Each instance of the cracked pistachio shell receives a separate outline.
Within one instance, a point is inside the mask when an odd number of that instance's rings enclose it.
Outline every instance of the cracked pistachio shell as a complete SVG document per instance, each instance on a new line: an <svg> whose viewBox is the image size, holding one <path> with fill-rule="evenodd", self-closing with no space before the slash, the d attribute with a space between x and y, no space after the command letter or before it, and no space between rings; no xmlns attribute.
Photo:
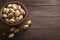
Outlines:
<svg viewBox="0 0 60 40"><path fill-rule="evenodd" d="M19 10L16 10L15 13L16 18L17 17L21 14Z"/></svg>
<svg viewBox="0 0 60 40"><path fill-rule="evenodd" d="M25 15L25 13L24 9L22 9L20 10L23 15Z"/></svg>
<svg viewBox="0 0 60 40"><path fill-rule="evenodd" d="M13 7L11 7L15 10L19 8L18 7L17 4L12 4Z"/></svg>
<svg viewBox="0 0 60 40"><path fill-rule="evenodd" d="M8 16L9 19L13 17L14 16L13 13L9 13Z"/></svg>
<svg viewBox="0 0 60 40"><path fill-rule="evenodd" d="M12 33L8 35L9 38L13 38L14 36L14 34Z"/></svg>
<svg viewBox="0 0 60 40"><path fill-rule="evenodd" d="M20 15L19 18L21 21L23 19L23 15Z"/></svg>
<svg viewBox="0 0 60 40"><path fill-rule="evenodd" d="M8 16L6 14L2 14L2 17L6 18Z"/></svg>
<svg viewBox="0 0 60 40"><path fill-rule="evenodd" d="M10 12L13 13L15 13L15 10L11 8L10 7Z"/></svg>
<svg viewBox="0 0 60 40"><path fill-rule="evenodd" d="M12 4L8 4L8 6L6 7L11 8L12 6Z"/></svg>

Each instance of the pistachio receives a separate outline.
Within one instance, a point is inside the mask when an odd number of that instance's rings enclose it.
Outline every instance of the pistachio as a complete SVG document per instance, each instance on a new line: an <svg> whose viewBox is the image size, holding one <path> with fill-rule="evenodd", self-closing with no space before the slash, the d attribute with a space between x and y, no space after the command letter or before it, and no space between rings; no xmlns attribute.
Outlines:
<svg viewBox="0 0 60 40"><path fill-rule="evenodd" d="M29 27L29 25L24 25L24 26L23 30L27 30Z"/></svg>
<svg viewBox="0 0 60 40"><path fill-rule="evenodd" d="M21 10L21 6L19 5L18 4L18 9Z"/></svg>
<svg viewBox="0 0 60 40"><path fill-rule="evenodd" d="M11 8L12 6L12 4L8 4L8 6L6 7Z"/></svg>
<svg viewBox="0 0 60 40"><path fill-rule="evenodd" d="M5 14L1 15L5 18L8 16Z"/></svg>
<svg viewBox="0 0 60 40"><path fill-rule="evenodd" d="M16 10L15 15L17 17L21 14L19 10Z"/></svg>
<svg viewBox="0 0 60 40"><path fill-rule="evenodd" d="M13 17L14 16L13 13L9 13L8 16L9 19Z"/></svg>
<svg viewBox="0 0 60 40"><path fill-rule="evenodd" d="M23 19L23 15L20 15L19 18L19 20L22 20Z"/></svg>
<svg viewBox="0 0 60 40"><path fill-rule="evenodd" d="M14 36L13 32L11 35L10 33L8 37L10 38L13 38Z"/></svg>
<svg viewBox="0 0 60 40"><path fill-rule="evenodd" d="M21 30L17 29L13 32L16 33L17 33Z"/></svg>
<svg viewBox="0 0 60 40"><path fill-rule="evenodd" d="M6 35L5 31L4 33L3 31L2 35Z"/></svg>
<svg viewBox="0 0 60 40"><path fill-rule="evenodd" d="M18 8L17 4L12 4L14 10L18 9Z"/></svg>
<svg viewBox="0 0 60 40"><path fill-rule="evenodd" d="M27 25L31 24L31 20L29 20L27 21L26 22Z"/></svg>
<svg viewBox="0 0 60 40"><path fill-rule="evenodd" d="M15 10L11 8L10 7L10 12L13 13L15 13Z"/></svg>
<svg viewBox="0 0 60 40"><path fill-rule="evenodd" d="M10 21L10 23L15 23L15 19L11 18Z"/></svg>
<svg viewBox="0 0 60 40"><path fill-rule="evenodd" d="M25 11L22 9L19 11L24 15L25 15Z"/></svg>
<svg viewBox="0 0 60 40"><path fill-rule="evenodd" d="M7 22L9 22L9 19L7 18L4 20Z"/></svg>
<svg viewBox="0 0 60 40"><path fill-rule="evenodd" d="M15 27L14 27L10 29L11 32L15 30Z"/></svg>

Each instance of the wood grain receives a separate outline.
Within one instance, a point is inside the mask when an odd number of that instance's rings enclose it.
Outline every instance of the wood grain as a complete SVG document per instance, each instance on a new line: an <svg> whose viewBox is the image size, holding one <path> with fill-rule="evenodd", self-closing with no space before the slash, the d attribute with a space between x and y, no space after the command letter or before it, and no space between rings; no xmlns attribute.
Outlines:
<svg viewBox="0 0 60 40"><path fill-rule="evenodd" d="M28 15L29 19L31 19L32 20L31 29L29 29L28 31L25 31L25 32L21 32L13 40L60 40L60 0L0 0L0 9L6 3L11 1L18 1L24 3L26 6L28 10L28 14L30 14ZM0 28L1 29L0 32L4 31L6 29L7 31L6 32L9 32L9 28L10 28L10 26L6 25L1 22L0 22ZM1 34L0 34L0 37L2 40L5 40L3 38L1 38ZM7 38L6 40L8 40ZM3 25L5 25L3 26ZM5 29L3 30L3 29ZM4 26L5 26L5 27Z"/></svg>

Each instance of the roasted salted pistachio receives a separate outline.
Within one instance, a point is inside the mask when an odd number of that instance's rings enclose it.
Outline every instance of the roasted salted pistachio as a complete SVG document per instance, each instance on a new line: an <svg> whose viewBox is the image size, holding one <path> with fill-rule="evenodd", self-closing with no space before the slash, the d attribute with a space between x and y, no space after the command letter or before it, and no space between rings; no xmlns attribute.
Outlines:
<svg viewBox="0 0 60 40"><path fill-rule="evenodd" d="M12 33L8 35L9 38L13 38L14 36L14 34Z"/></svg>
<svg viewBox="0 0 60 40"><path fill-rule="evenodd" d="M5 21L11 23L15 23L21 21L25 16L25 11L21 5L13 3L12 5L11 3L9 4L5 7L4 7L2 11L2 15Z"/></svg>

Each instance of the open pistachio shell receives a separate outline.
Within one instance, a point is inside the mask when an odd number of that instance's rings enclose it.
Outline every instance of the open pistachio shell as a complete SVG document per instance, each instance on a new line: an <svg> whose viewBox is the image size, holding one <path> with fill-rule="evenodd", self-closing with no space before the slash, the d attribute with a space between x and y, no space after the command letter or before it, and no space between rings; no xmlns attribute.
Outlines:
<svg viewBox="0 0 60 40"><path fill-rule="evenodd" d="M23 30L27 30L29 27L29 25L24 25Z"/></svg>
<svg viewBox="0 0 60 40"><path fill-rule="evenodd" d="M17 29L13 32L16 33L17 33L21 30Z"/></svg>

